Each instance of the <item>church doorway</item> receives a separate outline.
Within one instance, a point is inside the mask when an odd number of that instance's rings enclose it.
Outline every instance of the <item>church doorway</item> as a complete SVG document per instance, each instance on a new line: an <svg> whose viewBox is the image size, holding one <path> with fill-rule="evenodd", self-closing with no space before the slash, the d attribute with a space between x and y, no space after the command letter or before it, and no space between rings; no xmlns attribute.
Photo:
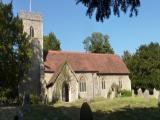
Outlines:
<svg viewBox="0 0 160 120"><path fill-rule="evenodd" d="M65 82L64 82L62 86L62 100L66 102L69 102L69 84Z"/></svg>

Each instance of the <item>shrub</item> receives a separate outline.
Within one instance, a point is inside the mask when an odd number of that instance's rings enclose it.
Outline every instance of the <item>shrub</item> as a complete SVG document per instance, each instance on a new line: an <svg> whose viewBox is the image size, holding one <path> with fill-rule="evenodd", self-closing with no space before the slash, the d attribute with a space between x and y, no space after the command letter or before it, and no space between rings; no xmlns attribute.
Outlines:
<svg viewBox="0 0 160 120"><path fill-rule="evenodd" d="M122 97L128 97L132 96L132 95L131 91L125 90L121 90L120 92Z"/></svg>
<svg viewBox="0 0 160 120"><path fill-rule="evenodd" d="M80 112L80 120L93 120L93 117L91 109L88 103L86 102L84 102L81 107Z"/></svg>
<svg viewBox="0 0 160 120"><path fill-rule="evenodd" d="M0 99L0 104L6 104L7 102L7 98L5 96L1 96Z"/></svg>
<svg viewBox="0 0 160 120"><path fill-rule="evenodd" d="M0 104L8 104L12 102L11 95L12 97L11 93L11 90L10 89L6 89L0 88Z"/></svg>
<svg viewBox="0 0 160 120"><path fill-rule="evenodd" d="M39 102L39 97L36 95L31 94L30 97L31 104L38 104Z"/></svg>
<svg viewBox="0 0 160 120"><path fill-rule="evenodd" d="M110 89L107 94L107 98L111 98L110 97L112 93L112 91Z"/></svg>

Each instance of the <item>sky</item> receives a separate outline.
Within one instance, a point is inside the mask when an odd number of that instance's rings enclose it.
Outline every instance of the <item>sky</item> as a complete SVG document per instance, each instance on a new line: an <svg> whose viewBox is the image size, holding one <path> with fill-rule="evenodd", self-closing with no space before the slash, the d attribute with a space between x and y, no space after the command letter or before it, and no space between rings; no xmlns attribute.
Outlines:
<svg viewBox="0 0 160 120"><path fill-rule="evenodd" d="M109 35L110 39L109 38L110 43L116 54L121 56L125 49L132 53L136 52L136 48L137 50L141 44L149 44L151 41L160 43L160 0L155 0L149 1L145 0L141 0L141 6L139 9L139 16L130 18L129 14L125 14L121 13L120 18L113 15L108 19L103 22L96 22L94 15L91 19L86 15L86 8L81 4L76 5L76 0L32 0L32 12L37 12L42 14L44 19L44 36L51 32L54 32L56 36L61 42L61 47L63 51L69 51L84 52L83 40L94 32L100 32L105 35ZM13 9L15 16L21 10L29 11L29 0L13 0ZM1 0L6 3L12 0Z"/></svg>

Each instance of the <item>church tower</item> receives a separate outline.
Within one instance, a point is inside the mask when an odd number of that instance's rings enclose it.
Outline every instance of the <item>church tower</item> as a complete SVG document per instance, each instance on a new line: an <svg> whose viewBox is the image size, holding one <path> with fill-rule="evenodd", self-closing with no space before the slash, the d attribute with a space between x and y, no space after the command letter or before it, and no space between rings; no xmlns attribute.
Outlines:
<svg viewBox="0 0 160 120"><path fill-rule="evenodd" d="M23 87L22 87L20 91L26 92L30 94L40 95L41 91L41 86L43 79L43 18L41 14L37 13L22 11L19 14L19 16L22 20L24 29L23 29L30 37L30 42L32 43L33 55L32 60L32 64L29 73L28 77L22 84Z"/></svg>
<svg viewBox="0 0 160 120"><path fill-rule="evenodd" d="M37 13L29 12L22 11L19 13L19 17L22 19L24 28L24 32L26 32L31 38L33 40L37 39L39 42L42 48L43 46L43 18L41 14Z"/></svg>

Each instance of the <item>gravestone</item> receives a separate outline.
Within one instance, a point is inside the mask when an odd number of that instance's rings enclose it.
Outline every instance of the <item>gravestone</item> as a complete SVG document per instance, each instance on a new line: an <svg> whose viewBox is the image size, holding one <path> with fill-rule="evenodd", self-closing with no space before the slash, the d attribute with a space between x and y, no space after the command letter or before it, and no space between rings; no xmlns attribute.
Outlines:
<svg viewBox="0 0 160 120"><path fill-rule="evenodd" d="M22 106L29 105L30 103L30 98L29 94L27 94L25 93L23 97L23 101Z"/></svg>
<svg viewBox="0 0 160 120"><path fill-rule="evenodd" d="M93 120L93 116L92 111L88 103L86 102L84 102L81 107L80 112L80 120Z"/></svg>
<svg viewBox="0 0 160 120"><path fill-rule="evenodd" d="M138 94L138 96L143 96L142 89L140 87L137 92Z"/></svg>
<svg viewBox="0 0 160 120"><path fill-rule="evenodd" d="M112 99L116 97L116 92L114 91L112 91L110 97Z"/></svg>
<svg viewBox="0 0 160 120"><path fill-rule="evenodd" d="M160 112L160 95L159 93L158 100L158 106Z"/></svg>
<svg viewBox="0 0 160 120"><path fill-rule="evenodd" d="M149 98L149 90L146 89L143 95L145 100L147 100L148 102Z"/></svg>
<svg viewBox="0 0 160 120"><path fill-rule="evenodd" d="M135 97L134 90L132 90L132 97Z"/></svg>
<svg viewBox="0 0 160 120"><path fill-rule="evenodd" d="M153 94L153 95L157 100L159 95L159 91L157 91L154 87Z"/></svg>
<svg viewBox="0 0 160 120"><path fill-rule="evenodd" d="M30 95L25 93L23 97L23 101L22 106L23 107L25 111L29 111L30 103Z"/></svg>
<svg viewBox="0 0 160 120"><path fill-rule="evenodd" d="M25 120L23 118L23 114L20 110L14 118L14 120Z"/></svg>

